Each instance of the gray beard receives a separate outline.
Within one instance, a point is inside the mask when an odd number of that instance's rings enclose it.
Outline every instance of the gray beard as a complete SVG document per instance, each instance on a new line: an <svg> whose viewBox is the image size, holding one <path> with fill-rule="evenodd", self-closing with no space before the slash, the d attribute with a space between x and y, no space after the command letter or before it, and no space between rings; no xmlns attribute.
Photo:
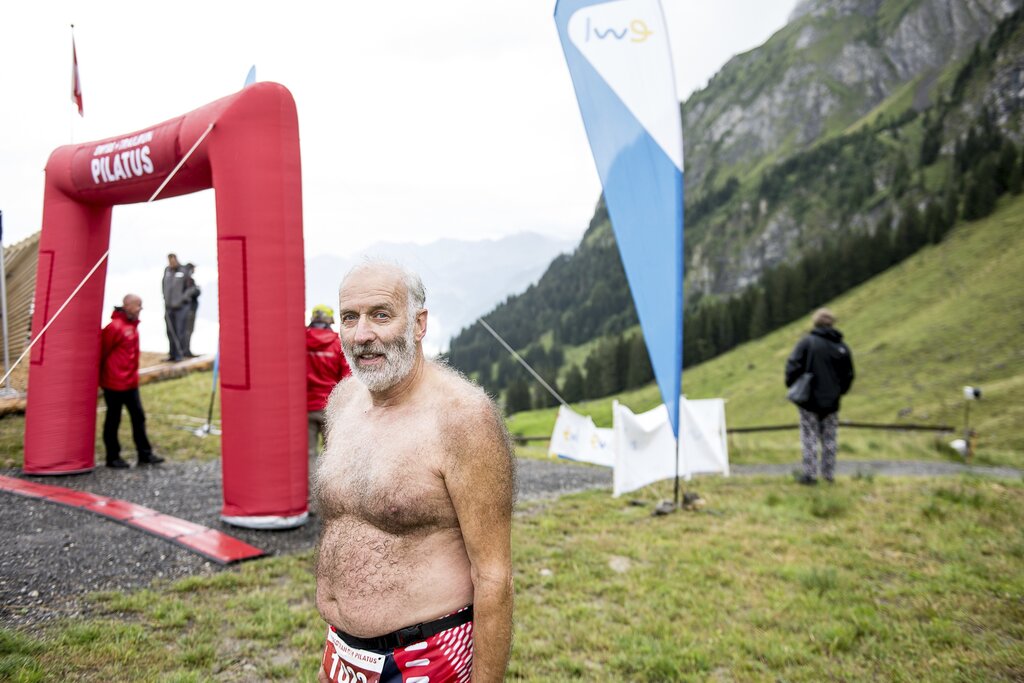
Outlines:
<svg viewBox="0 0 1024 683"><path fill-rule="evenodd" d="M343 344L343 349L349 361L350 368L354 376L372 392L381 392L391 388L407 377L414 365L416 353L414 338L414 326L409 324L404 335L389 343L357 344ZM359 366L357 356L366 353L382 354L386 360L379 368L365 368Z"/></svg>

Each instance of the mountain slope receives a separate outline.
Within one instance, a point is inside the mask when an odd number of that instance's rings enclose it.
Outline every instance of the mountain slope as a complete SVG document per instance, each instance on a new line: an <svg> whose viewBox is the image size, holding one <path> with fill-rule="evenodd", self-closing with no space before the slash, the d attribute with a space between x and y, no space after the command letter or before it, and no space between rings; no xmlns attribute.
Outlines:
<svg viewBox="0 0 1024 683"><path fill-rule="evenodd" d="M971 424L979 433L978 460L1024 466L1024 196L1004 201L997 212L984 220L960 225L941 244L923 249L914 256L830 303L854 355L857 376L851 393L844 398L841 417L847 420L940 424L963 427L963 385L981 387L983 398L972 406ZM784 399L783 368L789 352L810 325L805 318L683 373L684 393L691 398L726 397L729 427L795 423L795 409ZM513 429L534 434L549 432L554 422L554 411L535 411L514 416ZM622 400L636 410L647 410L661 402L655 385L624 395ZM582 406L599 423L610 427L610 398Z"/></svg>

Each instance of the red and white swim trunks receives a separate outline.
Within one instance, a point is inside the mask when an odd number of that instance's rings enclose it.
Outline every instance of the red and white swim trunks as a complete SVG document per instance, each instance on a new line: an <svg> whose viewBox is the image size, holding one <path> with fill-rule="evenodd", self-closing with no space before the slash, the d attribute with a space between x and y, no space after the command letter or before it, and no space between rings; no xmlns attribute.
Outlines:
<svg viewBox="0 0 1024 683"><path fill-rule="evenodd" d="M472 654L473 618L472 605L435 620L405 628L377 638L365 639L355 637L328 626L322 667L331 683L468 683L472 670Z"/></svg>

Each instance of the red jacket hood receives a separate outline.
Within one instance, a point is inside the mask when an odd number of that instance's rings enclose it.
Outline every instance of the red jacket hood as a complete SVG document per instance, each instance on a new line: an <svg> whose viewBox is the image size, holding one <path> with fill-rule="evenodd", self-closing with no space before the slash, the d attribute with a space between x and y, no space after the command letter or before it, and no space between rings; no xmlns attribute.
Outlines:
<svg viewBox="0 0 1024 683"><path fill-rule="evenodd" d="M332 329L326 328L322 328L306 327L307 349L318 350L324 350L334 342L339 339L338 335Z"/></svg>

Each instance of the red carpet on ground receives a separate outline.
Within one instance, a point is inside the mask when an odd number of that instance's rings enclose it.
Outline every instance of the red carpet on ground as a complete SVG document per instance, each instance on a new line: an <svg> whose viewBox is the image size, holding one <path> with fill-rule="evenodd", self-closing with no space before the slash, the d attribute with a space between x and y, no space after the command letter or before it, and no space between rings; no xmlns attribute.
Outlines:
<svg viewBox="0 0 1024 683"><path fill-rule="evenodd" d="M156 510L125 501L57 486L41 484L22 479L0 475L0 491L51 502L94 513L179 545L219 564L225 565L266 555L262 550L214 529L161 513Z"/></svg>

